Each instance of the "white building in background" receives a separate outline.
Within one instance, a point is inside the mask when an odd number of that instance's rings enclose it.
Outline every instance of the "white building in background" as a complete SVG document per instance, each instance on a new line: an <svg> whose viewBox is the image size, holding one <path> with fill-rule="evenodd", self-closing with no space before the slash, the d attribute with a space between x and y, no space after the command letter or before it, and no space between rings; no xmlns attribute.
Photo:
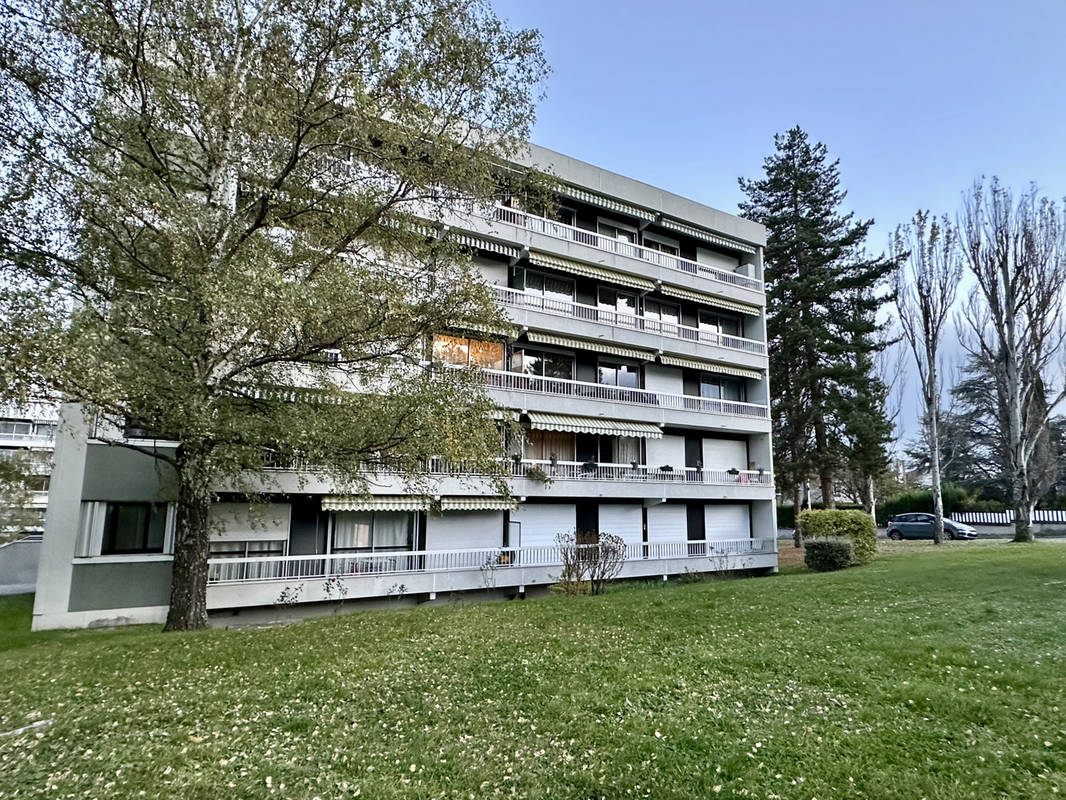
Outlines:
<svg viewBox="0 0 1066 800"><path fill-rule="evenodd" d="M59 410L57 404L45 402L34 402L24 406L0 406L0 460L15 462L27 479L25 496L1 498L0 504L5 504L14 499L19 501L17 508L6 505L0 509L0 516L3 538L24 535L40 535L44 529L49 483Z"/></svg>
<svg viewBox="0 0 1066 800"><path fill-rule="evenodd" d="M349 602L398 595L429 602L449 593L481 591L512 596L551 583L560 570L555 534L577 530L615 533L628 545L621 577L648 577L727 569L777 569L776 534L769 421L762 226L536 146L520 166L546 169L559 180L559 214L551 219L526 212L518 199L480 216L451 219L451 234L476 251L476 263L520 333L514 340L460 332L431 342L434 361L481 368L489 394L527 429L523 452L512 462L511 501L492 496L488 486L444 464L430 464L435 488L428 497L406 495L398 482L379 475L369 497L340 496L323 476L277 469L273 502L253 509L236 497L219 495L207 603L216 620L280 604L314 604L337 599L338 582ZM68 406L59 439L34 615L35 629L120 622L158 622L164 618L168 601L174 521L173 482L164 467L135 452L94 441L78 407Z"/></svg>

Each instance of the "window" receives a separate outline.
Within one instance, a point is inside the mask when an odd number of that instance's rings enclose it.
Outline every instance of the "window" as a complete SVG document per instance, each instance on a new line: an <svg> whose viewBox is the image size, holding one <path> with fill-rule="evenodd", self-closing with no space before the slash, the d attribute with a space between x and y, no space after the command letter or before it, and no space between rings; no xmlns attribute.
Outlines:
<svg viewBox="0 0 1066 800"><path fill-rule="evenodd" d="M167 505L163 503L108 503L105 516L102 554L159 553L163 552L167 513Z"/></svg>
<svg viewBox="0 0 1066 800"><path fill-rule="evenodd" d="M699 313L699 329L730 336L743 336L743 328L741 319L701 309Z"/></svg>
<svg viewBox="0 0 1066 800"><path fill-rule="evenodd" d="M644 301L644 317L672 324L680 324L680 307L675 304L647 298Z"/></svg>
<svg viewBox="0 0 1066 800"><path fill-rule="evenodd" d="M0 435L30 435L33 431L33 424L29 421L6 419L0 421Z"/></svg>
<svg viewBox="0 0 1066 800"><path fill-rule="evenodd" d="M598 382L603 385L611 385L634 389L639 388L639 365L618 361L601 359L598 364Z"/></svg>
<svg viewBox="0 0 1066 800"><path fill-rule="evenodd" d="M679 243L675 240L648 233L643 234L643 247L654 250L673 256L679 256L680 252Z"/></svg>
<svg viewBox="0 0 1066 800"><path fill-rule="evenodd" d="M285 556L285 544L284 540L260 541L248 540L250 541L218 541L210 543L210 558L237 558L281 556Z"/></svg>
<svg viewBox="0 0 1066 800"><path fill-rule="evenodd" d="M556 211L555 216L555 220L569 226L574 226L576 223L576 211L572 208L564 206L559 206Z"/></svg>
<svg viewBox="0 0 1066 800"><path fill-rule="evenodd" d="M438 334L433 337L433 360L446 364L500 370L504 369L504 347L502 343Z"/></svg>
<svg viewBox="0 0 1066 800"><path fill-rule="evenodd" d="M700 396L704 398L741 402L745 401L745 387L743 379L724 377L711 373L701 373L700 380Z"/></svg>
<svg viewBox="0 0 1066 800"><path fill-rule="evenodd" d="M413 540L414 514L407 512L336 512L333 521L332 552L388 551L411 550Z"/></svg>
<svg viewBox="0 0 1066 800"><path fill-rule="evenodd" d="M637 297L635 293L616 290L612 288L600 287L598 291L598 309L626 315L635 316L637 312Z"/></svg>
<svg viewBox="0 0 1066 800"><path fill-rule="evenodd" d="M525 348L515 350L512 356L512 371L519 372L535 376L572 380L574 375L574 357L566 354Z"/></svg>
<svg viewBox="0 0 1066 800"><path fill-rule="evenodd" d="M633 244L637 242L637 229L624 224L603 218L599 218L597 224L597 233L602 236Z"/></svg>
<svg viewBox="0 0 1066 800"><path fill-rule="evenodd" d="M575 284L573 280L550 275L532 270L525 270L524 281L524 291L527 293L542 296L548 299L568 302L573 301L575 294Z"/></svg>

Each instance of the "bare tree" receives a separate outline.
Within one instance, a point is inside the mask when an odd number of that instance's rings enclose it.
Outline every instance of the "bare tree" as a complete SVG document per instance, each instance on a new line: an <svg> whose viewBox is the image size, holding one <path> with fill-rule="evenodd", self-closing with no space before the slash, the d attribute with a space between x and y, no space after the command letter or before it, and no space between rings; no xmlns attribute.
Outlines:
<svg viewBox="0 0 1066 800"><path fill-rule="evenodd" d="M1066 386L1046 387L1045 378L1061 381L1066 373L1066 329L1063 305L1066 280L1066 219L1057 203L1040 196L1033 185L1015 202L1013 193L993 179L989 186L977 182L965 203L958 227L964 258L977 283L968 299L965 320L970 330L963 343L966 350L992 367L993 386L1005 428L1006 458L1010 473L1011 501L1015 516L1015 542L1032 541L1031 520L1035 502L1032 477L1033 456L1047 428L1051 411L1066 398Z"/></svg>
<svg viewBox="0 0 1066 800"><path fill-rule="evenodd" d="M942 356L941 348L944 331L951 309L955 302L963 271L963 265L954 226L947 220L938 220L925 211L918 211L908 225L898 227L892 241L893 254L901 260L895 276L895 291L901 329L916 362L924 411L924 432L930 464L935 517L934 544L940 544L944 535L944 515L941 476L940 412L943 387L939 369Z"/></svg>

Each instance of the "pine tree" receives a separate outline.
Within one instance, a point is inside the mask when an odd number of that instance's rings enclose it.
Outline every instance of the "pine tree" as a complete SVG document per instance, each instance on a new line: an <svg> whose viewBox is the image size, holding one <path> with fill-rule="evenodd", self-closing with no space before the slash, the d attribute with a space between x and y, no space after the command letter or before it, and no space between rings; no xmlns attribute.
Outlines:
<svg viewBox="0 0 1066 800"><path fill-rule="evenodd" d="M764 177L738 180L749 200L739 205L742 214L767 226L768 241L764 253L775 443L775 468L780 486L799 497L803 479L817 474L824 503L833 506L834 482L855 454L849 455L849 433L853 449L858 429L885 430L884 387L871 383L870 354L886 346L875 318L877 310L888 298L879 290L895 266L889 258L868 256L863 247L874 220L859 220L841 208L847 193L840 187L839 161L829 161L827 147L821 143L811 144L806 133L797 126L775 137L775 152L764 160ZM859 437L871 448L882 434Z"/></svg>

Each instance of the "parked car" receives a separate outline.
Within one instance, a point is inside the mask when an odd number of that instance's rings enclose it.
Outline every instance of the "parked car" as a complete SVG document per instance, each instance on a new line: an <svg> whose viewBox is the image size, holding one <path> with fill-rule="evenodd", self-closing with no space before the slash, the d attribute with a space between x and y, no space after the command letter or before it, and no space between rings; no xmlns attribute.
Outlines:
<svg viewBox="0 0 1066 800"><path fill-rule="evenodd" d="M926 513L909 513L893 516L888 523L888 537L893 540L914 539L932 539L934 535L935 523L934 515ZM978 534L974 528L963 523L954 521L944 518L944 533L946 538L954 540L968 540L977 538Z"/></svg>

